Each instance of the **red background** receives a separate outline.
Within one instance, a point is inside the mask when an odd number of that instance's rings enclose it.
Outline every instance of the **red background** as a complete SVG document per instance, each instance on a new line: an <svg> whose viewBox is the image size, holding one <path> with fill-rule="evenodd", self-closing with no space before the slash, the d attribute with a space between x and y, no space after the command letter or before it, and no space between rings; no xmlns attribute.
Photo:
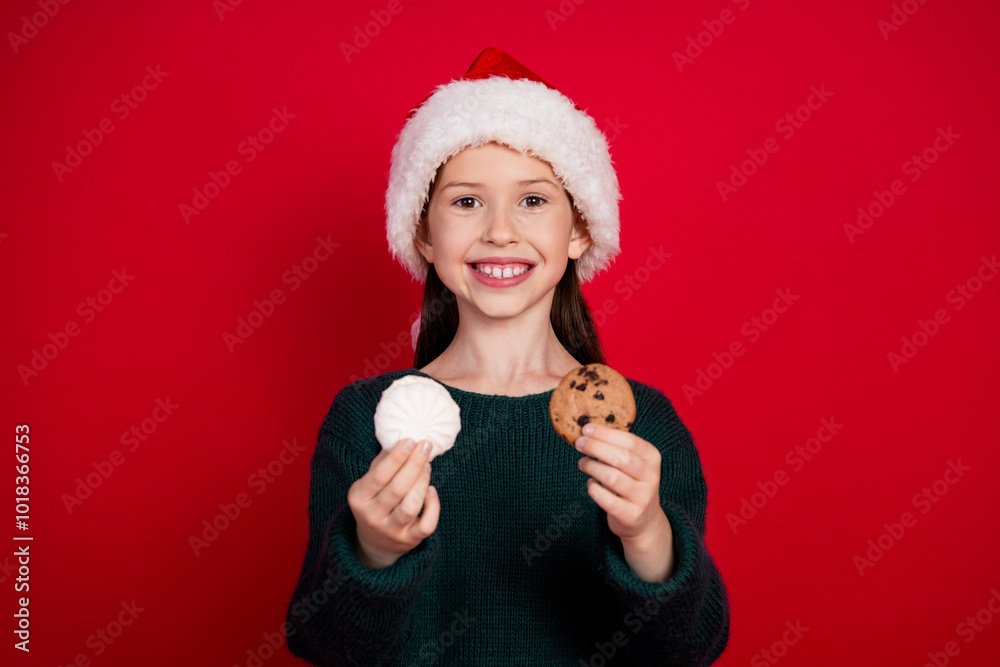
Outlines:
<svg viewBox="0 0 1000 667"><path fill-rule="evenodd" d="M33 36L0 47L4 88L1 234L3 428L11 443L16 423L31 425L31 521L27 534L13 528L12 445L3 473L7 536L31 534L31 656L12 650L13 546L0 557L5 662L65 665L82 653L96 665L179 664L241 666L280 625L305 552L309 463L320 424L336 392L373 363L386 370L411 366L411 351L392 347L417 309L421 291L386 252L383 203L390 149L408 111L435 86L461 74L485 45L505 49L588 110L609 134L623 192L621 256L584 290L594 310L604 310L600 332L611 364L626 375L662 388L696 438L709 487L707 542L730 593L733 629L722 664L769 664L759 652L774 649L782 665L921 665L955 641L955 665L987 665L1000 649L1000 618L969 634L957 626L984 608L999 583L996 506L999 280L989 280L961 307L947 296L1000 250L996 216L998 63L995 2L907 2L913 15L885 37L878 24L894 14L892 2L766 3L755 0L673 3L562 2L489 4L409 2L387 15L387 1L353 5L247 0L221 15L213 3L68 3L34 33L21 20L41 11L36 1L4 2L0 28ZM231 353L223 337L277 288L287 299ZM115 127L61 182L52 166L106 117ZM252 501L198 556L188 541L242 492ZM179 209L232 159L241 171L187 224ZM898 178L906 189L853 243L844 227ZM779 148L724 202L717 185L771 137ZM855 562L907 510L916 520L862 576ZM167 398L178 407L132 452L119 438ZM63 497L118 450L121 464L70 513ZM268 124L276 107L295 116L251 162L238 146ZM894 369L889 357L942 308L946 320L909 361ZM295 289L281 277L315 250L318 236L340 246ZM959 136L915 182L903 165L932 145L940 127ZM825 417L843 425L799 470L785 454L815 435ZM110 646L87 640L133 600L144 610ZM113 101L142 83L147 66L168 73L124 119ZM98 297L122 267L134 279L89 321L77 305ZM251 477L293 440L306 450L263 487ZM70 322L80 328L35 376L18 373ZM812 85L831 93L791 135L775 123L808 102ZM785 288L800 297L754 341L750 329ZM970 469L923 506L912 499L945 475L951 460ZM374 18L392 19L356 53L341 48ZM680 70L673 57L707 29L702 47ZM725 369L709 365L738 340L745 351ZM744 498L762 505L745 524L730 525ZM716 376L702 396L684 396L702 370ZM794 645L782 645L786 621L809 629ZM644 272L653 247L673 254L657 271ZM781 470L788 484L752 496ZM266 665L297 664L284 649Z"/></svg>

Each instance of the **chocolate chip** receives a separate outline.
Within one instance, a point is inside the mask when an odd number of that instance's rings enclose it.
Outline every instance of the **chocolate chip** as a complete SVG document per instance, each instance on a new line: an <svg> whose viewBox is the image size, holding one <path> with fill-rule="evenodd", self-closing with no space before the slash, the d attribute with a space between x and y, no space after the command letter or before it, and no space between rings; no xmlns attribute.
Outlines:
<svg viewBox="0 0 1000 667"><path fill-rule="evenodd" d="M576 380L571 380L570 386L571 388L575 387L576 383Z"/></svg>
<svg viewBox="0 0 1000 667"><path fill-rule="evenodd" d="M631 428L634 422L630 421L626 426L627 428Z"/></svg>
<svg viewBox="0 0 1000 667"><path fill-rule="evenodd" d="M586 367L584 366L585 367L580 367L578 370L577 375L581 375L586 371Z"/></svg>
<svg viewBox="0 0 1000 667"><path fill-rule="evenodd" d="M592 381L597 381L601 378L600 377L597 372L593 371L588 371L586 374L587 378Z"/></svg>
<svg viewBox="0 0 1000 667"><path fill-rule="evenodd" d="M580 391L585 391L587 386L587 385L586 381L576 386L575 388Z"/></svg>
<svg viewBox="0 0 1000 667"><path fill-rule="evenodd" d="M605 385L603 384L608 384L608 380L606 379L601 379L595 383L596 386Z"/></svg>
<svg viewBox="0 0 1000 667"><path fill-rule="evenodd" d="M604 396L600 391L596 391L593 397L600 400L604 400Z"/></svg>
<svg viewBox="0 0 1000 667"><path fill-rule="evenodd" d="M607 416L606 419L607 422L614 423L615 419L615 417L613 413Z"/></svg>
<svg viewBox="0 0 1000 667"><path fill-rule="evenodd" d="M583 426L589 423L590 419L588 415L582 415L576 420L579 426Z"/></svg>

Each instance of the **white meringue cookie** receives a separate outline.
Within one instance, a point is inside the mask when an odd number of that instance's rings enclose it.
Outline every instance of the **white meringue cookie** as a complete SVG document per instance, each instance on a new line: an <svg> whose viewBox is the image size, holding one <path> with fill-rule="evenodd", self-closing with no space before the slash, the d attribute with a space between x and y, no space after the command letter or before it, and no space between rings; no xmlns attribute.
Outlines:
<svg viewBox="0 0 1000 667"><path fill-rule="evenodd" d="M433 379L415 375L408 375L397 379L383 392L374 414L375 434L383 449L392 450L403 438L411 438L418 443L425 439L433 442L429 461L453 447L461 425L459 407L445 387Z"/></svg>

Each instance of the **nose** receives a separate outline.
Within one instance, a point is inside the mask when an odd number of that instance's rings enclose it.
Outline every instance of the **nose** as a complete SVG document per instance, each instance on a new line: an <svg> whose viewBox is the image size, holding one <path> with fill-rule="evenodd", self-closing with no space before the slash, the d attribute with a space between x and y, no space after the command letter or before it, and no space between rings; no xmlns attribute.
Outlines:
<svg viewBox="0 0 1000 667"><path fill-rule="evenodd" d="M518 240L520 232L517 226L516 214L505 206L496 206L487 215L483 241L489 243L493 243L501 246Z"/></svg>

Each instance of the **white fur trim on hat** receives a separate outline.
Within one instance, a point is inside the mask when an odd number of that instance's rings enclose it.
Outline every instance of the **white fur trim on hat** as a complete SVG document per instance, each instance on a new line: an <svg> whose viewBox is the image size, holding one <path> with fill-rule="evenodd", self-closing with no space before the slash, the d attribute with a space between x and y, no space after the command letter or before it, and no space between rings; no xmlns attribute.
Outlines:
<svg viewBox="0 0 1000 667"><path fill-rule="evenodd" d="M528 152L550 163L582 215L593 242L575 263L580 283L587 282L607 266L619 251L619 189L606 138L590 115L577 108L570 98L538 81L494 76L484 79L452 81L439 87L406 122L392 151L391 168L386 196L387 238L392 255L420 282L426 282L427 262L413 244L420 214L429 194L429 185L438 167L463 149L495 141L522 152Z"/></svg>

